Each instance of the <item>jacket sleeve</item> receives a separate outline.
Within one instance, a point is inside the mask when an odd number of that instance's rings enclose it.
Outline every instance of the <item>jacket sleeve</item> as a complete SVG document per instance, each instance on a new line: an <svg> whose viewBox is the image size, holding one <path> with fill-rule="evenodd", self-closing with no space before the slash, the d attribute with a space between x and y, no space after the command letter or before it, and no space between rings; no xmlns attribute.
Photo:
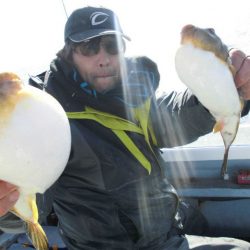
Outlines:
<svg viewBox="0 0 250 250"><path fill-rule="evenodd" d="M13 214L9 212L5 215L1 217L0 218L0 230L4 231L3 232L16 234L19 233L23 233L26 231L25 224L23 221Z"/></svg>
<svg viewBox="0 0 250 250"><path fill-rule="evenodd" d="M151 117L153 128L156 138L159 147L171 147L184 145L192 142L198 139L199 137L211 132L215 123L215 120L209 112L198 100L191 92L191 91L187 89L183 92L179 93L175 92L174 91L167 95L165 94L160 97L155 101L153 106L151 110Z"/></svg>
<svg viewBox="0 0 250 250"><path fill-rule="evenodd" d="M250 108L250 100L246 101L244 101L244 104L241 115L243 116L241 117L248 115Z"/></svg>

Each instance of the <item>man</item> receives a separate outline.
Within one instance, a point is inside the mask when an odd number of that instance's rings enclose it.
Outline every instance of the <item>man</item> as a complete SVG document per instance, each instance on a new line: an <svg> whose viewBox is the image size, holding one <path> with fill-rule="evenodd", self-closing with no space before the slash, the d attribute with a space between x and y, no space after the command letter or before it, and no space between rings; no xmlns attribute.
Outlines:
<svg viewBox="0 0 250 250"><path fill-rule="evenodd" d="M161 161L159 148L180 145L196 140L199 136L209 133L214 125L214 119L192 94L189 90L178 94L174 92L157 100L154 93L158 85L160 77L155 63L146 57L124 58L125 39L129 39L122 31L118 20L113 11L103 8L86 7L73 12L65 25L65 45L51 64L50 71L46 74L44 89L57 98L64 108L70 120L72 136L72 147L70 159L63 174L48 192L53 200L53 206L59 221L60 232L68 249L96 249L100 250L123 249L189 249L200 244L196 237L184 237L179 222L176 218L179 200L174 188L168 182L161 167ZM18 188L12 185L0 182L0 226L3 230L22 229L22 223L7 212L15 203L18 198ZM245 99L250 99L250 62L241 51L231 51L233 63L238 70L237 83ZM239 240L228 241L221 239L213 243L230 249L234 246L238 246L242 249L250 249L250 244ZM242 114L248 113L250 104L246 103ZM205 241L200 247L206 249L205 244L212 241L201 239ZM182 133L174 129L178 123Z"/></svg>

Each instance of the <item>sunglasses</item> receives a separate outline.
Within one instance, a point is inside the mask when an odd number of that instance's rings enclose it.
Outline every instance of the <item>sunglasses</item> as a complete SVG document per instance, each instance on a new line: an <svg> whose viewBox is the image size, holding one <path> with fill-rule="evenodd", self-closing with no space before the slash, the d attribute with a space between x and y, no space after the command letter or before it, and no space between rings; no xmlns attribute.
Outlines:
<svg viewBox="0 0 250 250"><path fill-rule="evenodd" d="M104 36L106 37L101 36L92 39L88 41L77 44L76 48L82 55L87 56L91 56L96 55L99 53L101 46L108 54L112 55L116 55L121 52L124 52L125 50L125 44L123 40L119 43L116 37L114 36Z"/></svg>

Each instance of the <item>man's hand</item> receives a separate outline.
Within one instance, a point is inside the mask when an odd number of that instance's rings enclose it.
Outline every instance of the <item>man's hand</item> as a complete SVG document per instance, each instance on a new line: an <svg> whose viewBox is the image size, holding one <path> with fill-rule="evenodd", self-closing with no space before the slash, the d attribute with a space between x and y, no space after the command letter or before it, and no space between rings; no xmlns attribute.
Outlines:
<svg viewBox="0 0 250 250"><path fill-rule="evenodd" d="M6 214L15 204L19 197L19 195L18 188L15 186L4 181L0 180L0 217Z"/></svg>
<svg viewBox="0 0 250 250"><path fill-rule="evenodd" d="M246 100L250 100L250 56L246 56L245 53L240 50L236 49L232 49L229 53L232 61L232 63L236 70L235 81L235 83L241 97Z"/></svg>

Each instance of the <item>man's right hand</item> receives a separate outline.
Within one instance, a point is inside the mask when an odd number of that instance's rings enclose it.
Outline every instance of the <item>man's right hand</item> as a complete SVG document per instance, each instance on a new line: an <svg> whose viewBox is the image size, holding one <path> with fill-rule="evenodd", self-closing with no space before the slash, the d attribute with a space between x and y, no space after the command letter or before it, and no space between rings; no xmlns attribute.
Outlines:
<svg viewBox="0 0 250 250"><path fill-rule="evenodd" d="M19 197L19 194L18 187L16 187L16 186L1 180L0 181L0 217L6 214L15 204Z"/></svg>

